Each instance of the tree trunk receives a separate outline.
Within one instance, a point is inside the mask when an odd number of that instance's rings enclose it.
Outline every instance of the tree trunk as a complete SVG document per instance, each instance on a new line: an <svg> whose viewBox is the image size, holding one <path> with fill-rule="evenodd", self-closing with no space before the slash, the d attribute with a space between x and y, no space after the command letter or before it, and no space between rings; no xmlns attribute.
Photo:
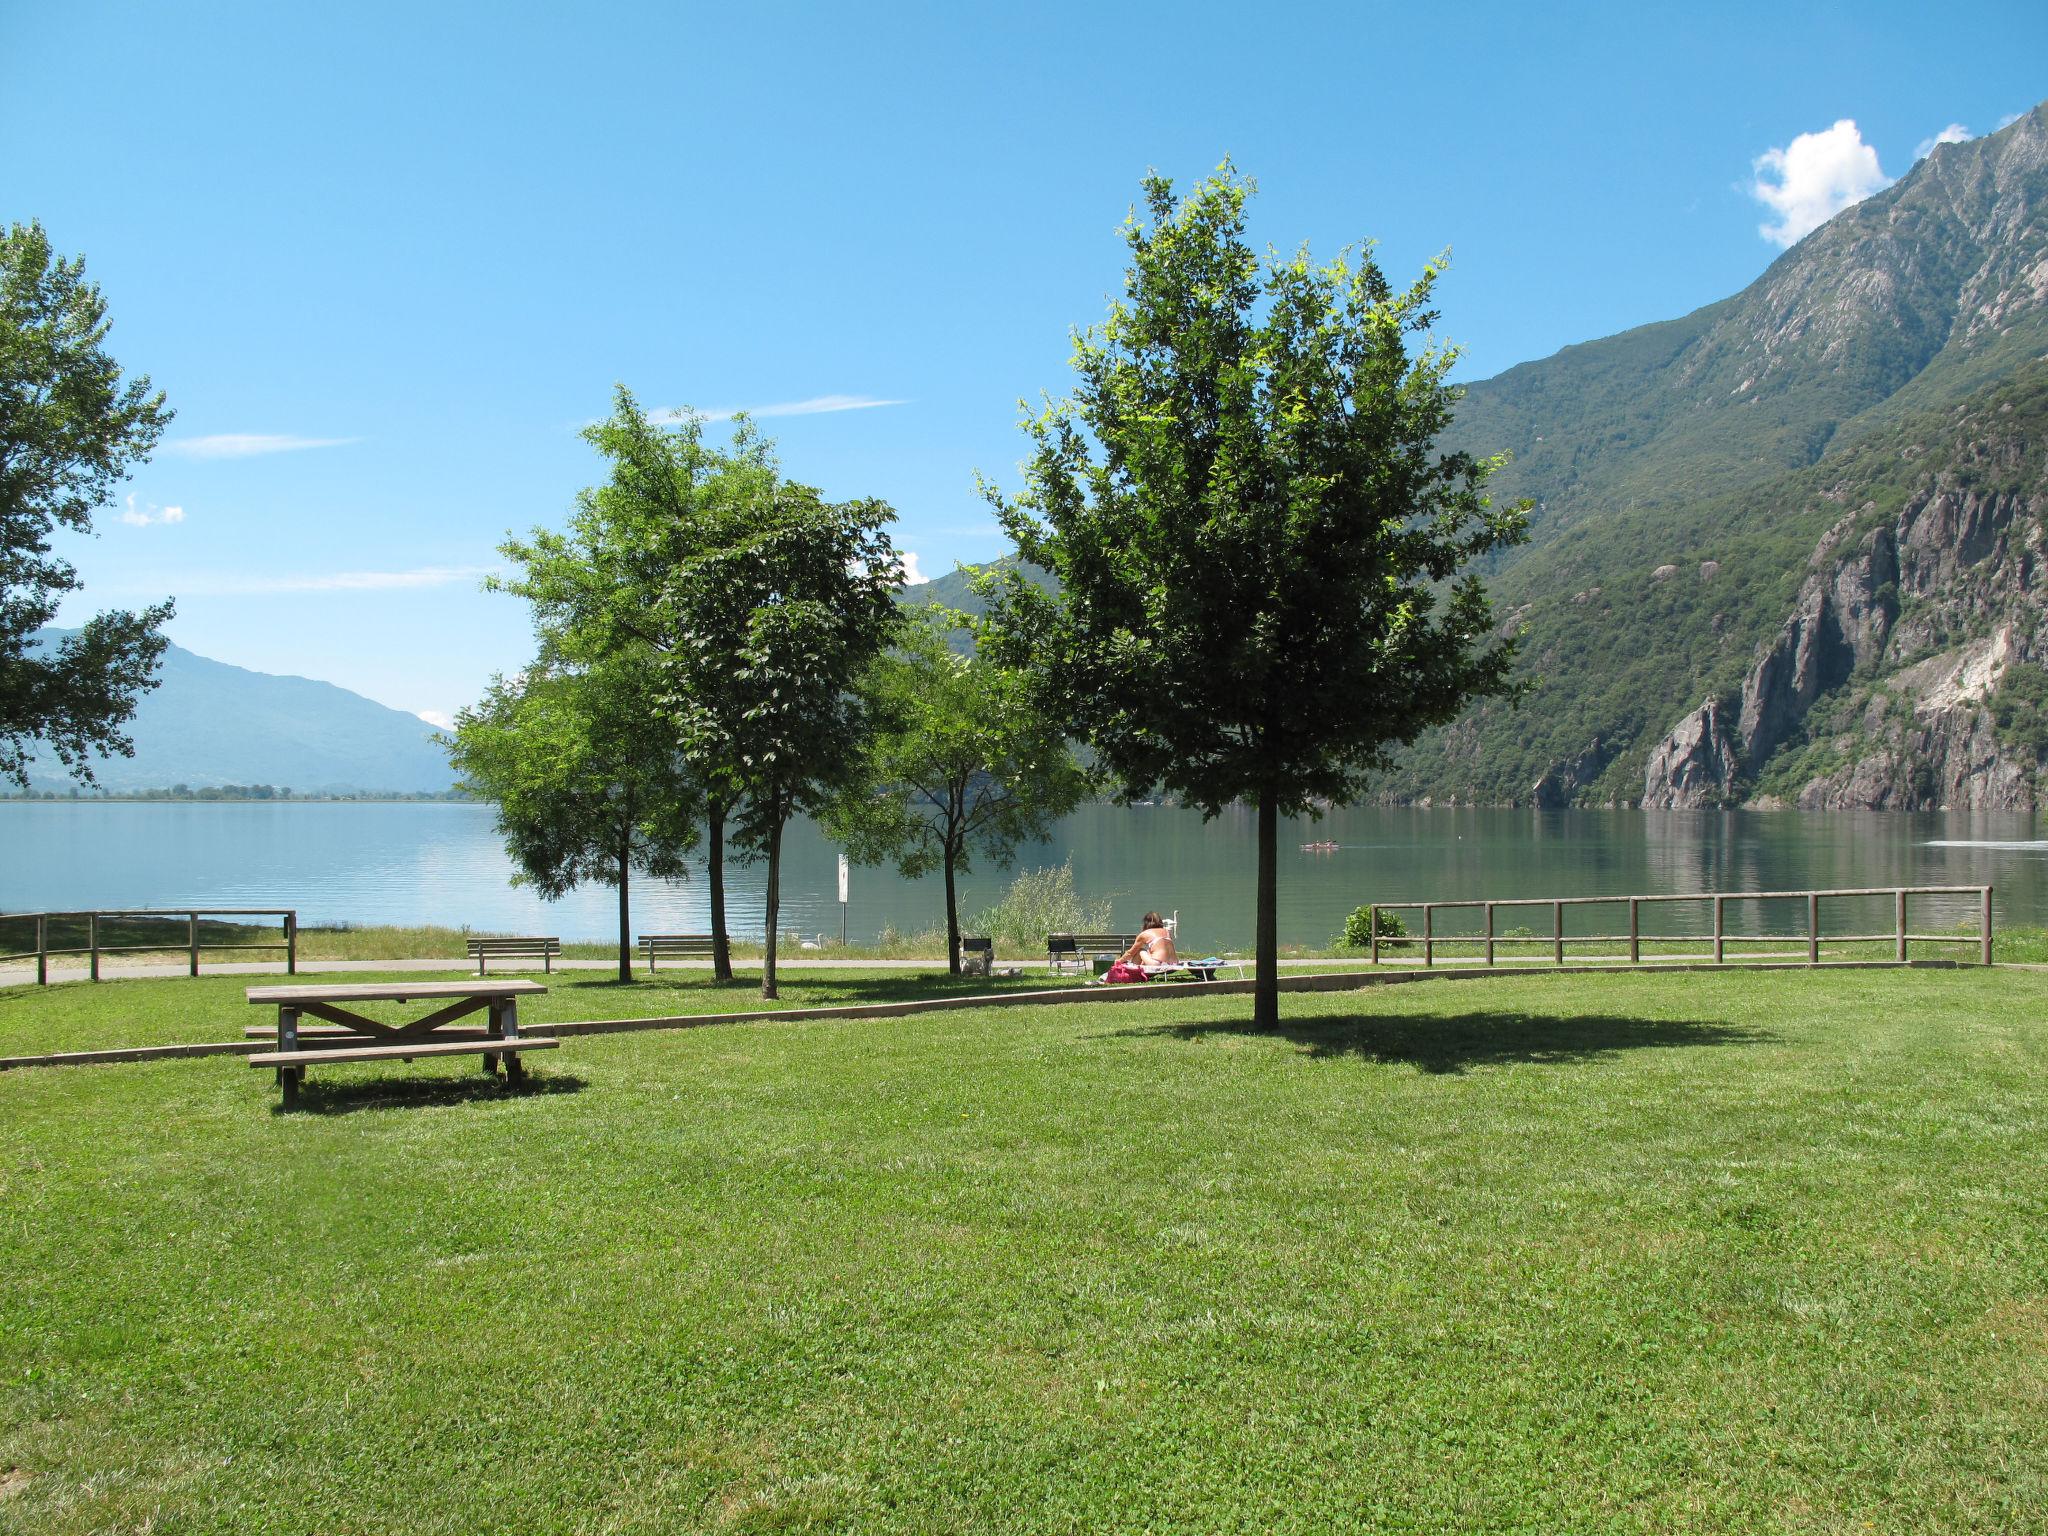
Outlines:
<svg viewBox="0 0 2048 1536"><path fill-rule="evenodd" d="M722 802L711 806L708 815L708 849L707 862L714 977L717 982L733 980L726 921L724 879L724 828L726 809Z"/></svg>
<svg viewBox="0 0 2048 1536"><path fill-rule="evenodd" d="M1277 979L1277 809L1273 790L1269 788L1261 791L1258 816L1258 855L1255 982L1253 1027L1262 1030L1277 1030L1279 1024Z"/></svg>
<svg viewBox="0 0 2048 1536"><path fill-rule="evenodd" d="M631 834L629 828L622 833L618 859L618 980L622 983L632 983L629 877L631 850Z"/></svg>
<svg viewBox="0 0 2048 1536"><path fill-rule="evenodd" d="M944 859L944 882L949 962L949 975L959 977L961 970L961 947L955 872L956 851L953 840L949 838L946 843Z"/></svg>
<svg viewBox="0 0 2048 1536"><path fill-rule="evenodd" d="M779 914L779 873L780 845L783 827L782 819L778 817L771 825L767 841L767 864L765 910L766 929L761 996L765 1001L778 998L776 979L777 933Z"/></svg>

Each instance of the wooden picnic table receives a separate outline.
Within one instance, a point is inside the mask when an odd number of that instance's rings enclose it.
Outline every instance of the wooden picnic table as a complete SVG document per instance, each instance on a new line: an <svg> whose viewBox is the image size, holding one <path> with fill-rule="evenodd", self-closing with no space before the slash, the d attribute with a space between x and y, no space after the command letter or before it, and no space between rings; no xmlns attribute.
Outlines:
<svg viewBox="0 0 2048 1536"><path fill-rule="evenodd" d="M524 1078L519 1056L523 1051L557 1048L559 1040L519 1035L517 1015L519 997L546 993L545 985L529 980L480 979L457 982L418 981L361 985L300 985L248 987L244 995L251 1005L277 1007L276 1050L249 1056L251 1067L276 1069L285 1108L294 1107L306 1067L314 1062L333 1063L474 1054L481 1055L485 1072L495 1073L502 1058L508 1081ZM356 1002L430 1003L439 1005L418 1018L399 1024L386 1024L343 1005ZM480 1011L488 1015L483 1029L447 1027ZM301 1017L324 1021L301 1032ZM269 1027L255 1027L251 1034L269 1035Z"/></svg>

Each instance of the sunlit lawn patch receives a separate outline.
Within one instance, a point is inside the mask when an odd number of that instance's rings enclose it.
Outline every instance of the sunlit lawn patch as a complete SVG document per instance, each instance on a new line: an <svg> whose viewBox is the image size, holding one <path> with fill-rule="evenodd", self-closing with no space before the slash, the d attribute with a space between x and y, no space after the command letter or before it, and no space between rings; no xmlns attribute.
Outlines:
<svg viewBox="0 0 2048 1536"><path fill-rule="evenodd" d="M2021 1530L2048 1504L2048 1237L2048 977L2000 971L1512 978L1284 999L1281 1035L1243 1033L1244 998L1186 999L576 1039L534 1066L544 1091L512 1097L468 1067L355 1068L314 1075L305 1115L278 1116L267 1078L230 1059L0 1075L0 1530L541 1530ZM204 980L6 994L0 1031L51 1038L166 1032L196 999L239 1028L239 985ZM642 992L560 985L535 1018L590 1015ZM660 1006L730 1000L678 981Z"/></svg>

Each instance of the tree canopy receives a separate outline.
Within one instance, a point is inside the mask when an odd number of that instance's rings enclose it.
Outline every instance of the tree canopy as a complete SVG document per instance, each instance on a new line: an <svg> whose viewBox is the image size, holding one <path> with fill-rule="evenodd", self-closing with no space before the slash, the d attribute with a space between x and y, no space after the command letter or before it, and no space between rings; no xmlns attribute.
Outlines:
<svg viewBox="0 0 2048 1536"><path fill-rule="evenodd" d="M630 878L633 872L660 879L685 878L688 854L697 842L695 785L663 733L647 729L650 712L643 675L617 661L577 667L545 656L518 679L497 679L481 703L460 713L452 740L451 757L467 791L495 803L497 824L516 869L516 878L552 900L589 881L617 889L620 979L631 980Z"/></svg>
<svg viewBox="0 0 2048 1536"><path fill-rule="evenodd" d="M104 347L109 328L105 299L85 275L83 259L56 256L40 223L0 231L0 776L27 787L27 762L39 743L48 746L74 777L91 784L93 755L133 755L124 731L140 693L155 686L155 669L167 642L160 629L173 611L169 601L137 612L102 612L55 646L37 642L37 632L53 620L64 597L82 586L73 565L53 553L53 531L91 532L93 514L155 445L173 415L146 376L123 381L119 365Z"/></svg>
<svg viewBox="0 0 2048 1536"><path fill-rule="evenodd" d="M950 970L959 971L960 941L957 876L972 872L976 857L1007 868L1020 842L1048 835L1054 821L1074 808L1088 789L1088 777L1070 750L1063 724L1037 708L1026 677L982 654L957 651L947 640L965 626L965 615L930 606L910 611L894 647L875 661L862 685L874 727L849 788L832 803L826 826L858 863L891 862L906 879L940 870L943 875Z"/></svg>
<svg viewBox="0 0 2048 1536"><path fill-rule="evenodd" d="M1492 507L1482 490L1492 463L1435 448L1459 396L1446 379L1458 352L1430 338L1441 259L1397 293L1365 247L1318 265L1306 249L1261 260L1244 237L1249 183L1226 165L1178 201L1164 176L1145 180L1146 217L1125 225L1132 264L1105 324L1075 338L1075 391L1027 420L1032 447L1020 496L988 495L1021 556L1058 579L1051 594L1011 573L994 592L984 637L1002 660L1032 666L1041 708L1079 725L1127 797L1162 788L1213 815L1237 800L1259 806L1257 1022L1277 1023L1276 819L1354 800L1399 746L1478 696L1507 689L1513 643L1496 635L1485 592L1465 562L1523 537L1527 507Z"/></svg>

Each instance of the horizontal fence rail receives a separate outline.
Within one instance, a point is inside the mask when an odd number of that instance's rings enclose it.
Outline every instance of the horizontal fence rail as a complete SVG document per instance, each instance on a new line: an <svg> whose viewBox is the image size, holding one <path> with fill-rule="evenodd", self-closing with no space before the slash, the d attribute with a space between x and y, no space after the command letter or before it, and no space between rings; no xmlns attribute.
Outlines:
<svg viewBox="0 0 2048 1536"><path fill-rule="evenodd" d="M1629 964L1641 964L1644 945L1710 944L1713 963L1729 963L1729 945L1804 945L1807 964L1824 964L1822 944L1889 944L1895 961L1907 961L1911 944L1975 945L1981 965L1993 964L1993 886L1882 887L1824 890L1458 900L1427 902L1381 902L1369 904L1371 964L1381 964L1382 949L1420 949L1424 966L1434 966L1438 949L1451 945L1479 947L1486 965L1495 965L1497 947L1548 945L1553 962L1563 965L1568 946L1626 946ZM1976 899L1975 932L1915 933L1908 930L1911 898L1967 897ZM1738 933L1728 931L1729 904L1796 903L1803 907L1803 931L1779 933ZM1824 933L1822 902L1869 901L1889 899L1892 921L1889 931ZM1642 927L1643 907L1710 907L1711 929L1691 934L1645 934ZM1626 933L1567 934L1565 928L1566 908L1626 909ZM1551 918L1549 935L1500 933L1497 915L1503 910L1547 909ZM1475 910L1483 914L1483 928L1477 933L1439 932L1438 913ZM1421 913L1420 933L1383 933L1381 914ZM1781 952L1756 958L1783 959Z"/></svg>
<svg viewBox="0 0 2048 1536"><path fill-rule="evenodd" d="M0 964L34 959L37 984L48 984L50 957L88 955L90 979L99 981L102 955L129 953L187 953L189 975L198 976L202 951L284 951L288 974L296 974L298 923L296 909L182 908L134 909L0 913L0 925L31 924L34 939L33 948L0 954ZM275 941L244 938L251 925L239 923L229 925L236 936L225 939L205 937L201 922L243 918L269 918L281 920L281 937ZM148 926L146 942L108 943L102 927L107 923ZM84 924L84 944L53 943L61 927L75 928ZM116 937L137 937L133 931Z"/></svg>

